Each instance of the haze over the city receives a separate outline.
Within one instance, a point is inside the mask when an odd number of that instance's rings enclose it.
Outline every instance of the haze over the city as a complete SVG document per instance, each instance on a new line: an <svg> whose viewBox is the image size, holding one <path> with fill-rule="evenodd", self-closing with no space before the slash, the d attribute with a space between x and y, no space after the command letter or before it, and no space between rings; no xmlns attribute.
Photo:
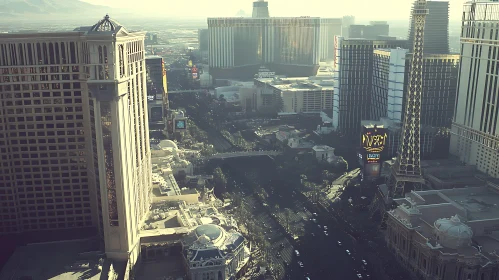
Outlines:
<svg viewBox="0 0 499 280"><path fill-rule="evenodd" d="M272 16L309 16L332 17L339 17L350 14L355 16L357 20L407 20L410 12L410 6L413 1L385 0L372 1L368 0L344 1L312 0L304 1L269 0L269 10ZM204 17L233 16L241 9L247 13L251 13L252 4L252 0L212 0L208 1L204 0L179 1L167 0L142 0L140 7L136 1L126 0L107 0L105 5L115 8L119 7L132 9L138 13L151 13L155 15L161 14L166 16L185 17ZM462 6L465 0L454 0L450 2L450 21L457 21L461 19ZM86 2L98 5L103 5L104 3L98 0L83 0Z"/></svg>

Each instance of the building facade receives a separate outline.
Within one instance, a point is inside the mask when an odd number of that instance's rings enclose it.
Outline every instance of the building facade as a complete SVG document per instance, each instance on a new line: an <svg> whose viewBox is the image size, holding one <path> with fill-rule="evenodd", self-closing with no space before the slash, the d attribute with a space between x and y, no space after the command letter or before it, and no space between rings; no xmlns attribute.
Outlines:
<svg viewBox="0 0 499 280"><path fill-rule="evenodd" d="M342 18L321 18L320 21L320 50L319 48L320 61L330 62L334 60L334 54L335 56L334 47L334 36L341 36L342 30Z"/></svg>
<svg viewBox="0 0 499 280"><path fill-rule="evenodd" d="M421 103L421 124L434 127L443 127L450 128L454 112L456 98L459 64L460 58L459 54L425 54L423 57L423 66L422 70L423 78L423 93ZM411 53L407 55L406 62L406 69L410 68ZM407 85L403 88L407 91ZM406 75L410 74L407 70ZM406 82L409 78L406 76Z"/></svg>
<svg viewBox="0 0 499 280"><path fill-rule="evenodd" d="M424 35L424 50L425 54L449 54L449 1L427 1L427 8L429 13L426 17ZM414 31L412 16L411 12L411 18L408 39L409 42L408 47L412 50L413 45Z"/></svg>
<svg viewBox="0 0 499 280"><path fill-rule="evenodd" d="M354 39L346 40L341 37L336 37L337 50L335 68L335 79L333 105L333 126L344 134L353 137L354 140L359 138L361 120L365 120L370 119L372 92L374 54L374 50L388 48L395 49L399 47L402 48L407 44L405 40L382 41L372 40Z"/></svg>
<svg viewBox="0 0 499 280"><path fill-rule="evenodd" d="M434 127L445 127L450 128L455 103L458 71L459 59L459 55L455 54L425 54L423 58L423 89L421 115L421 124ZM393 121L403 122L405 102L405 98L408 87L408 78L412 54L408 53L406 49L394 49L390 50L374 50L373 77L373 91L371 113L372 119L378 119L382 117L386 117Z"/></svg>
<svg viewBox="0 0 499 280"><path fill-rule="evenodd" d="M169 105L167 86L166 71L163 58L159 56L147 56L145 60L146 62L147 90L148 108L149 122L162 122L168 113Z"/></svg>
<svg viewBox="0 0 499 280"><path fill-rule="evenodd" d="M208 51L209 41L209 33L208 29L198 29L198 36L199 46L199 50L203 52L206 51Z"/></svg>
<svg viewBox="0 0 499 280"><path fill-rule="evenodd" d="M350 25L348 33L350 38L359 38L371 40L379 40L379 36L389 36L389 23L382 21L371 21L369 25Z"/></svg>
<svg viewBox="0 0 499 280"><path fill-rule="evenodd" d="M191 233L196 240L192 243L185 242L185 256L189 271L190 279L197 280L209 279L210 280L235 280L238 273L243 267L248 260L249 255L245 249L244 237L239 233L233 230L227 231L223 228L217 225L211 224L197 226Z"/></svg>
<svg viewBox="0 0 499 280"><path fill-rule="evenodd" d="M254 1L253 4L252 18L269 18L269 13L268 4L269 3L264 0L257 0L259 1Z"/></svg>
<svg viewBox="0 0 499 280"><path fill-rule="evenodd" d="M499 279L497 260L498 256L494 249L499 243L494 237L498 225L497 214L493 209L494 217L490 211L477 210L474 205L483 203L488 204L497 202L499 198L496 187L473 187L436 191L438 190L411 192L403 198L393 200L400 206L388 212L387 228L385 237L388 246L397 257L398 261L423 279L454 280L478 279L483 280L495 280Z"/></svg>
<svg viewBox="0 0 499 280"><path fill-rule="evenodd" d="M384 49L378 50L374 50L373 61L373 85L371 113L371 118L375 120L386 116L389 120L397 122L402 122L402 111L405 86L406 60L407 49L400 48L388 50Z"/></svg>
<svg viewBox="0 0 499 280"><path fill-rule="evenodd" d="M333 100L333 86L323 83L314 82L306 78L264 78L260 79L255 79L256 96L257 100L255 102L262 107L271 107L276 108L277 112L290 113L320 114L321 111L331 109Z"/></svg>
<svg viewBox="0 0 499 280"><path fill-rule="evenodd" d="M499 3L492 1L482 1L465 3L464 8L461 38L461 62L459 72L459 79L457 91L457 99L451 131L450 153L459 157L460 160L468 164L476 165L478 170L496 178L499 178L499 159L496 154L499 150L498 123L499 100L497 96L499 85L497 77L498 73L499 47ZM490 42L485 45L484 41Z"/></svg>
<svg viewBox="0 0 499 280"><path fill-rule="evenodd" d="M347 39L349 39L350 38L349 34L349 30L350 26L355 24L355 17L350 15L351 16L343 16L342 21L342 32L341 36Z"/></svg>
<svg viewBox="0 0 499 280"><path fill-rule="evenodd" d="M0 114L0 151L2 159L0 182L2 201L10 201L0 205L4 214L1 220L0 233L15 233L31 231L78 229L90 227L99 229L105 244L105 252L109 258L128 261L132 267L137 258L139 243L137 227L147 212L150 202L151 168L147 121L146 75L145 71L144 40L145 33L137 32L131 33L107 16L93 26L76 28L72 33L0 34L0 67L2 72Z"/></svg>
<svg viewBox="0 0 499 280"><path fill-rule="evenodd" d="M320 59L319 49L320 43L320 18L208 18L209 42L209 56L210 74L215 78L228 78L251 79L257 73L259 68L264 65L276 73L291 76L313 76L317 71Z"/></svg>

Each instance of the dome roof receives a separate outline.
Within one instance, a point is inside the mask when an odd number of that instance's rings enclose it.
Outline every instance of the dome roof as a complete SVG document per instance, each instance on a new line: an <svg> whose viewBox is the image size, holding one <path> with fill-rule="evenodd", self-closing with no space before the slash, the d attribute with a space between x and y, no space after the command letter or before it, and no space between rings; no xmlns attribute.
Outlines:
<svg viewBox="0 0 499 280"><path fill-rule="evenodd" d="M201 235L197 240L198 242L202 244L206 244L210 242L211 241L209 237L205 235Z"/></svg>
<svg viewBox="0 0 499 280"><path fill-rule="evenodd" d="M204 235L208 237L211 241L215 241L216 240L222 235L222 231L218 226L210 224L205 224L207 225L202 225L198 226L195 230L196 235L198 238Z"/></svg>
<svg viewBox="0 0 499 280"><path fill-rule="evenodd" d="M439 231L445 233L449 236L463 238L472 238L473 233L470 227L460 221L459 217L456 215L450 218L446 218L438 219L435 223L435 228Z"/></svg>
<svg viewBox="0 0 499 280"><path fill-rule="evenodd" d="M174 148L174 150L178 150L178 148L176 144L176 143L171 140L163 140L158 144L163 148Z"/></svg>
<svg viewBox="0 0 499 280"><path fill-rule="evenodd" d="M121 25L115 21L111 19L110 19L109 15L105 14L107 15L101 20L99 22L92 26L91 31L114 31L118 29Z"/></svg>
<svg viewBox="0 0 499 280"><path fill-rule="evenodd" d="M469 244L473 235L471 228L467 225L461 222L461 221L457 215L450 218L442 218L435 221L434 225L439 242L446 247L455 248L459 246Z"/></svg>

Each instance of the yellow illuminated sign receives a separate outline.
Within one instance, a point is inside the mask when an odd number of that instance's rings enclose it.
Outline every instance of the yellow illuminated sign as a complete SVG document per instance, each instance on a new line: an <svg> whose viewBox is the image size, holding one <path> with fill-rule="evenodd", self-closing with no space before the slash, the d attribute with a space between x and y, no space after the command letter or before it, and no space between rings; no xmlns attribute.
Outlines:
<svg viewBox="0 0 499 280"><path fill-rule="evenodd" d="M383 130L380 131L376 129L372 130L369 130L362 135L362 145L366 152L375 153L380 153L383 151L386 144L387 138L387 133L382 132Z"/></svg>

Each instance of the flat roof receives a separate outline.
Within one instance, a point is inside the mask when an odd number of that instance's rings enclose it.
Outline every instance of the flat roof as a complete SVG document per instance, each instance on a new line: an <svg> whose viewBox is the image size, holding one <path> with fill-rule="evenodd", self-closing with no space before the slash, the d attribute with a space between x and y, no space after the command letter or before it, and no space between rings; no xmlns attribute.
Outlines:
<svg viewBox="0 0 499 280"><path fill-rule="evenodd" d="M290 78L280 77L274 78L256 78L255 80L259 81L277 89L284 91L310 91L327 90L331 90L335 87L332 85L330 80L322 80L318 79L319 77L313 78L315 77L294 77Z"/></svg>
<svg viewBox="0 0 499 280"><path fill-rule="evenodd" d="M184 268L184 264L181 256L168 256L153 262L144 262L140 265L138 270L136 274L136 279L183 279L187 279L186 272Z"/></svg>
<svg viewBox="0 0 499 280"><path fill-rule="evenodd" d="M470 188L470 191L466 193L454 193L446 194L449 198L467 210L469 220L476 220L495 219L499 219L499 209L497 206L499 203L499 194L496 193L487 188Z"/></svg>
<svg viewBox="0 0 499 280"><path fill-rule="evenodd" d="M104 254L98 251L99 240L94 239L84 239L86 240L65 241L34 244L18 247L6 264L0 274L0 280L21 279L32 279L36 280L40 279L63 280L85 279L90 280L99 280L101 276L101 272L97 267L100 257L104 258Z"/></svg>

